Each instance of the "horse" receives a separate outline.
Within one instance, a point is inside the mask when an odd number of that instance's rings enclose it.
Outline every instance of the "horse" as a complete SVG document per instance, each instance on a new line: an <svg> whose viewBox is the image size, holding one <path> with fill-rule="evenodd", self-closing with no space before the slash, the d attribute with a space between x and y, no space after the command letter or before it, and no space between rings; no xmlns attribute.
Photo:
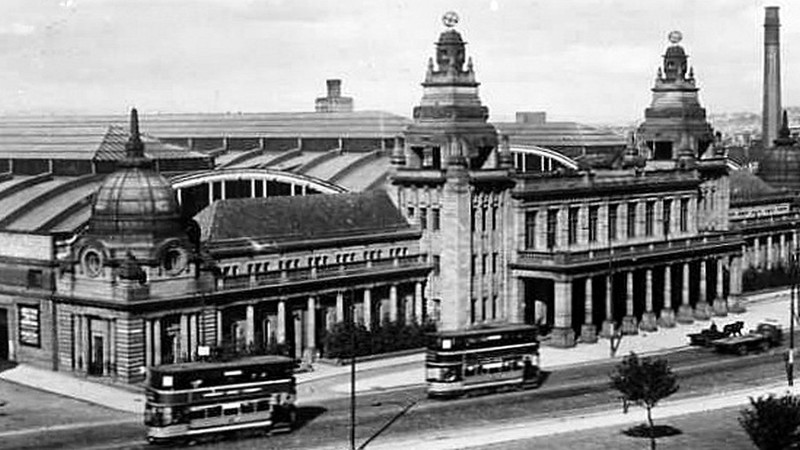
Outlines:
<svg viewBox="0 0 800 450"><path fill-rule="evenodd" d="M735 335L742 336L742 330L744 327L744 321L737 321L733 323L728 324L723 327L723 333L728 336L733 336Z"/></svg>

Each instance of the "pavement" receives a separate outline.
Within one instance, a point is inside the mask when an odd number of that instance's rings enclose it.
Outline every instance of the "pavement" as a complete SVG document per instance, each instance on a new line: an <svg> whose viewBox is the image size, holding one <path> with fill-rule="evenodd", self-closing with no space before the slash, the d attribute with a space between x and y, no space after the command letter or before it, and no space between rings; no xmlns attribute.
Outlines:
<svg viewBox="0 0 800 450"><path fill-rule="evenodd" d="M67 372L56 372L24 364L20 364L13 368L0 372L0 379L96 404L120 411L142 414L144 409L144 396L142 392L112 384L102 383ZM424 352L409 355L357 363L357 392L365 392L400 388L424 383ZM668 351L687 346L686 334L696 332L708 327L712 321L696 321L692 324L679 325L673 328L661 328L655 332L641 332L637 335L623 337L616 354L619 360L632 351L642 355ZM773 320L787 327L789 323L789 290L751 295L745 299L746 312L712 319L720 329L727 323L740 320L745 321L745 331L755 327L759 321ZM608 340L601 339L595 344L581 343L572 348L566 349L541 346L541 366L545 371L610 359L610 346ZM297 381L300 385L350 373L350 367L324 364L315 364L313 371L297 374ZM330 386L331 394L349 392L349 382ZM398 370L376 375L369 372L396 366Z"/></svg>

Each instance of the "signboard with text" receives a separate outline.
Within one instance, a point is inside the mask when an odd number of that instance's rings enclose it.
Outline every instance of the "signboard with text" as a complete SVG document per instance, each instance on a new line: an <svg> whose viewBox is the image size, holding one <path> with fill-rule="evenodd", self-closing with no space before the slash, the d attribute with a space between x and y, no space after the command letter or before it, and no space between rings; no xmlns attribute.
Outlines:
<svg viewBox="0 0 800 450"><path fill-rule="evenodd" d="M18 323L19 337L20 344L35 347L40 347L40 312L38 306L23 305L19 305L19 319Z"/></svg>

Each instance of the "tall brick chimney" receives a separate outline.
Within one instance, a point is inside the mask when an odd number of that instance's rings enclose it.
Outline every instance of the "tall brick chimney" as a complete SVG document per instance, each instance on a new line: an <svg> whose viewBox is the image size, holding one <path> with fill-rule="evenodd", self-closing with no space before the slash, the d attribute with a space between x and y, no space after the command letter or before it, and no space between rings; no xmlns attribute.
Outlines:
<svg viewBox="0 0 800 450"><path fill-rule="evenodd" d="M774 145L774 141L778 136L781 118L781 85L780 76L779 7L765 7L764 62L764 73L762 127L762 141L764 149Z"/></svg>

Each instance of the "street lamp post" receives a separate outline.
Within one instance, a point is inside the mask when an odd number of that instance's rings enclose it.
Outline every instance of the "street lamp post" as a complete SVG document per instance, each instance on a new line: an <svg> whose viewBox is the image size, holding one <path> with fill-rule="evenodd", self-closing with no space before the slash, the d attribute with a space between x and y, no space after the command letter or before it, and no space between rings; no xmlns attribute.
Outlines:
<svg viewBox="0 0 800 450"><path fill-rule="evenodd" d="M353 289L351 290L350 301L350 316L351 358L350 397L350 446L351 450L356 450L355 438L356 418L356 361L356 338L355 315L355 301Z"/></svg>
<svg viewBox="0 0 800 450"><path fill-rule="evenodd" d="M797 278L797 272L798 258L800 254L798 254L798 243L795 241L795 248L791 262L790 273L791 277L790 294L790 310L789 333L790 340L786 363L787 381L789 386L793 386L794 358L795 349L794 344L794 324L796 319L795 312L796 290L798 289Z"/></svg>

